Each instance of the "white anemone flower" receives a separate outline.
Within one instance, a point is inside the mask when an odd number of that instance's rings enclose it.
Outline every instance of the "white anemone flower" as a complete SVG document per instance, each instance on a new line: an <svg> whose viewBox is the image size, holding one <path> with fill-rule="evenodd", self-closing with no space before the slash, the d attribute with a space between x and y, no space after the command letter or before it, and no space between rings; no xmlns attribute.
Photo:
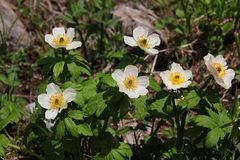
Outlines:
<svg viewBox="0 0 240 160"><path fill-rule="evenodd" d="M38 103L44 108L48 110L45 113L45 118L48 119L55 119L55 118L59 112L60 113L62 110L67 108L67 103L71 102L75 99L76 95L76 91L74 89L70 88L68 88L62 92L58 85L53 84L55 83L51 83L47 85L46 92L48 93L44 94L40 94L38 97Z"/></svg>
<svg viewBox="0 0 240 160"><path fill-rule="evenodd" d="M155 46L159 46L161 41L159 35L155 33L150 35L149 35L148 31L149 33L148 29L144 28L140 26L139 26L133 30L133 37L125 36L124 35L124 40L125 44L126 44L132 47L138 46L147 53L151 55L154 55L159 53L160 52L156 49L154 49Z"/></svg>
<svg viewBox="0 0 240 160"><path fill-rule="evenodd" d="M65 33L65 31L64 27L56 27L52 29L52 34L46 34L45 37L45 41L51 46L54 48L66 48L68 50L75 49L79 47L81 47L82 43L79 41L73 41L74 35L75 35L75 31L74 28L69 28L67 29L67 33Z"/></svg>
<svg viewBox="0 0 240 160"><path fill-rule="evenodd" d="M205 63L207 67L207 68L213 76L217 83L224 88L227 89L231 87L231 82L234 78L235 74L234 70L230 69L227 69L227 64L225 60L222 55L219 55L215 57L213 55L209 54L204 57Z"/></svg>
<svg viewBox="0 0 240 160"><path fill-rule="evenodd" d="M132 65L129 65L125 67L124 71L123 71L119 69L115 70L112 74L113 79L116 81L120 92L124 92L126 94L131 98L138 98L139 96L143 96L147 94L148 92L147 88L149 84L149 80L147 76L142 76L138 77L138 71L137 67Z"/></svg>
<svg viewBox="0 0 240 160"><path fill-rule="evenodd" d="M164 84L166 85L168 89L172 89L174 90L182 88L187 88L191 83L191 81L189 80L192 76L192 72L189 70L185 70L179 65L181 64L173 63L171 65L171 70L164 71L160 73L160 76L163 81Z"/></svg>

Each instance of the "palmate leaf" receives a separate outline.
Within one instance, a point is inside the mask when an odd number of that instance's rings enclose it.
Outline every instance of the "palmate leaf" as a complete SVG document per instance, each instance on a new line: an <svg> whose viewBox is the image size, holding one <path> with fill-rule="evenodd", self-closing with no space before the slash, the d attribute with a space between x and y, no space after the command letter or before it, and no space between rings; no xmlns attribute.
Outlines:
<svg viewBox="0 0 240 160"><path fill-rule="evenodd" d="M101 155L100 153L97 154L91 159L96 160L123 160L130 159L132 157L132 153L131 149L128 144L122 143L124 142L119 142L119 144L118 148L112 148L109 153L105 155Z"/></svg>
<svg viewBox="0 0 240 160"><path fill-rule="evenodd" d="M88 115L94 115L92 114L96 113L96 116L99 117L104 110L107 106L107 105L103 97L104 92L100 92L102 93L99 93L94 96L88 100L88 102L83 109L83 112L87 114Z"/></svg>
<svg viewBox="0 0 240 160"><path fill-rule="evenodd" d="M68 114L69 117L76 120L83 120L84 115L83 114L81 111L77 110L71 110L73 111L69 111Z"/></svg>
<svg viewBox="0 0 240 160"><path fill-rule="evenodd" d="M61 139L65 134L65 126L64 121L60 120L58 121L60 122L58 122L56 127L55 136L57 139Z"/></svg>
<svg viewBox="0 0 240 160"><path fill-rule="evenodd" d="M138 98L133 101L134 110L133 114L134 118L139 119L137 120L142 120L148 115L146 102L147 98L146 96L141 96L143 97Z"/></svg>
<svg viewBox="0 0 240 160"><path fill-rule="evenodd" d="M196 91L195 90L191 90L185 97L184 95L184 99L181 101L180 101L179 105L183 106L186 105L188 109L190 109L196 107L201 99L198 95Z"/></svg>
<svg viewBox="0 0 240 160"><path fill-rule="evenodd" d="M57 62L54 66L53 69L54 77L57 78L58 78L58 77L63 71L65 63L64 61L59 61L61 62Z"/></svg>
<svg viewBox="0 0 240 160"><path fill-rule="evenodd" d="M9 123L17 123L19 120L21 116L22 111L21 107L16 104L17 103L6 101L4 101L3 104L4 107L1 108L0 113L0 130L1 130L6 127ZM21 103L20 104L21 106Z"/></svg>
<svg viewBox="0 0 240 160"><path fill-rule="evenodd" d="M208 148L210 148L216 145L219 140L220 136L221 136L222 130L220 128L216 127L216 128L212 130L209 132L208 133L206 137L205 146Z"/></svg>

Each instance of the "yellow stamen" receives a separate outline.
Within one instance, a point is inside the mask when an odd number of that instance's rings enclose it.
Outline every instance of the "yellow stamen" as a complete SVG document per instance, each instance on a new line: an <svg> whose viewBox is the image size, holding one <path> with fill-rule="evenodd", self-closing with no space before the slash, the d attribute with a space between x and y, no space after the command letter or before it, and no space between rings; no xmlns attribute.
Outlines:
<svg viewBox="0 0 240 160"><path fill-rule="evenodd" d="M217 72L219 77L223 78L225 75L225 70L221 64L217 63L213 63L213 66Z"/></svg>
<svg viewBox="0 0 240 160"><path fill-rule="evenodd" d="M61 109L63 106L63 95L61 94L54 94L56 95L52 95L50 98L50 107L53 109Z"/></svg>
<svg viewBox="0 0 240 160"><path fill-rule="evenodd" d="M180 72L173 72L175 73L171 73L170 77L170 81L171 81L173 85L177 85L182 83L185 82L185 78L183 74Z"/></svg>
<svg viewBox="0 0 240 160"><path fill-rule="evenodd" d="M64 34L59 34L57 37L53 38L53 44L61 46L65 46L69 44L70 42L69 38Z"/></svg>
<svg viewBox="0 0 240 160"><path fill-rule="evenodd" d="M137 42L140 47L143 48L149 48L149 44L148 40L144 37L141 36L139 37Z"/></svg>
<svg viewBox="0 0 240 160"><path fill-rule="evenodd" d="M132 76L128 76L128 78L127 76L123 82L124 83L124 87L128 90L132 90L136 89L137 85L137 78Z"/></svg>

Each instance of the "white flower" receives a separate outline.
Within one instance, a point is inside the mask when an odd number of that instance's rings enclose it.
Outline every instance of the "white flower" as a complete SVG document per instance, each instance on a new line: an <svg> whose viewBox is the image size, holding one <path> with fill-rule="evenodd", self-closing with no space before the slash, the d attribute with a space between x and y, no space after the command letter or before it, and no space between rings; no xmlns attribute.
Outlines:
<svg viewBox="0 0 240 160"><path fill-rule="evenodd" d="M47 129L51 131L51 128L54 127L54 126L56 122L57 121L53 121L49 119L45 119L43 120L45 124Z"/></svg>
<svg viewBox="0 0 240 160"><path fill-rule="evenodd" d="M147 76L142 76L138 77L138 71L137 67L132 65L128 65L125 69L123 73L123 71L119 69L115 70L112 74L113 79L117 82L119 89L120 92L124 92L126 94L131 98L137 98L141 95L146 95L148 92L148 90L146 89L149 84L149 80Z"/></svg>
<svg viewBox="0 0 240 160"><path fill-rule="evenodd" d="M60 113L62 109L66 109L67 107L67 103L71 102L75 99L76 95L76 91L74 89L70 88L68 88L62 92L58 86L53 83L49 83L51 84L48 84L46 90L47 94L40 94L38 97L38 103L44 108L48 110L45 113L45 118L48 119L55 119L55 118L59 112Z"/></svg>
<svg viewBox="0 0 240 160"><path fill-rule="evenodd" d="M156 33L149 35L148 33L148 29L144 28L140 26L133 30L133 37L125 36L124 35L124 40L125 44L126 44L133 47L138 46L147 53L151 55L154 55L159 53L160 52L156 49L154 49L154 47L160 45L160 41L161 42L158 34L154 34Z"/></svg>
<svg viewBox="0 0 240 160"><path fill-rule="evenodd" d="M53 28L52 33L53 34L46 34L45 37L45 41L51 46L54 48L66 48L68 50L75 49L81 46L83 44L79 41L73 41L73 40L75 33L74 28L69 28L67 29L67 33L65 33L65 31L64 27L59 27Z"/></svg>
<svg viewBox="0 0 240 160"><path fill-rule="evenodd" d="M168 87L166 88L175 90L181 88L187 88L191 83L192 82L188 80L192 77L192 72L189 70L185 70L179 65L181 64L173 63L171 65L171 70L168 70L160 73L160 76L163 81L163 83Z"/></svg>
<svg viewBox="0 0 240 160"><path fill-rule="evenodd" d="M213 55L209 54L204 57L205 63L207 67L207 68L213 76L217 83L226 89L230 88L231 86L231 82L233 79L235 75L235 72L231 69L226 69L228 68L226 62L221 54L215 57Z"/></svg>

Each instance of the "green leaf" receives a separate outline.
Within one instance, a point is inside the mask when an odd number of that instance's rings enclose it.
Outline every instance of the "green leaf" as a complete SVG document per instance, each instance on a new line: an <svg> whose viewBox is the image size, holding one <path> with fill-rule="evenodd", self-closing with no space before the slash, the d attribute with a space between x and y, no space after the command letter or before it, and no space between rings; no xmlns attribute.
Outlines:
<svg viewBox="0 0 240 160"><path fill-rule="evenodd" d="M220 137L221 129L217 127L217 128L214 129L209 132L208 133L206 137L205 145L207 148L211 148L216 145Z"/></svg>
<svg viewBox="0 0 240 160"><path fill-rule="evenodd" d="M86 80L88 81L84 81L82 84L83 88L81 92L83 97L85 101L89 100L89 99L97 94L96 89L97 91L96 82L97 81L91 80Z"/></svg>
<svg viewBox="0 0 240 160"><path fill-rule="evenodd" d="M133 106L135 106L133 114L133 117L137 119L138 120L143 120L148 114L147 110L146 101L147 97L145 96L141 96L143 97L138 98L133 101Z"/></svg>
<svg viewBox="0 0 240 160"><path fill-rule="evenodd" d="M75 98L74 102L80 106L83 106L85 102L85 101L81 92L77 92L76 98Z"/></svg>
<svg viewBox="0 0 240 160"><path fill-rule="evenodd" d="M80 135L89 136L93 136L93 135L90 125L86 123L78 125L77 126L77 130Z"/></svg>
<svg viewBox="0 0 240 160"><path fill-rule="evenodd" d="M4 128L10 123L17 123L21 117L22 110L21 105L25 105L21 103L16 104L15 102L4 101L3 104L3 106L0 111L0 131Z"/></svg>
<svg viewBox="0 0 240 160"><path fill-rule="evenodd" d="M78 133L76 126L76 125L72 119L70 118L66 118L64 119L65 125L67 129L73 136L77 137Z"/></svg>
<svg viewBox="0 0 240 160"><path fill-rule="evenodd" d="M68 114L69 117L76 120L83 120L84 115L83 114L81 111L77 110L71 110L73 111L69 111Z"/></svg>
<svg viewBox="0 0 240 160"><path fill-rule="evenodd" d="M4 84L9 85L9 84L8 80L6 76L2 74L0 74L0 82L1 80Z"/></svg>
<svg viewBox="0 0 240 160"><path fill-rule="evenodd" d="M123 96L122 100L121 100L119 108L120 108L120 118L123 118L127 113L129 109L130 104L129 101L128 97L127 96Z"/></svg>
<svg viewBox="0 0 240 160"><path fill-rule="evenodd" d="M149 87L153 90L157 92L159 92L161 89L160 85L152 78L154 77L150 77L149 80L150 82Z"/></svg>
<svg viewBox="0 0 240 160"><path fill-rule="evenodd" d="M230 21L226 23L221 26L221 29L223 33L223 35L225 35L231 31L234 27L234 21Z"/></svg>
<svg viewBox="0 0 240 160"><path fill-rule="evenodd" d="M55 79L56 78L60 77L59 76L63 71L65 63L64 61L60 61L62 62L57 62L54 66L53 71Z"/></svg>
<svg viewBox="0 0 240 160"><path fill-rule="evenodd" d="M198 95L196 91L195 90L191 90L184 98L181 102L180 100L179 106L180 105L182 106L187 105L187 108L190 109L196 107L201 99Z"/></svg>
<svg viewBox="0 0 240 160"><path fill-rule="evenodd" d="M60 120L62 121L59 121L56 127L55 137L58 139L61 139L65 134L65 126L64 121Z"/></svg>
<svg viewBox="0 0 240 160"><path fill-rule="evenodd" d="M184 18L185 16L185 15L184 11L180 9L176 9L175 14L176 12L176 15L180 18Z"/></svg>
<svg viewBox="0 0 240 160"><path fill-rule="evenodd" d="M6 146L8 146L10 142L8 138L3 134L0 134L0 157L3 157L5 154L5 150L4 149L8 147Z"/></svg>
<svg viewBox="0 0 240 160"><path fill-rule="evenodd" d="M163 109L168 98L169 98L169 94L164 94L166 93L162 94L158 97L156 101L155 101L150 105L150 109L152 110L156 110L160 113L164 113Z"/></svg>
<svg viewBox="0 0 240 160"><path fill-rule="evenodd" d="M79 77L81 72L81 68L76 65L76 63L72 62L73 63L68 63L67 66L70 73L74 78L78 78Z"/></svg>
<svg viewBox="0 0 240 160"><path fill-rule="evenodd" d="M198 126L201 126L206 128L213 129L217 127L218 126L216 122L210 117L203 115L199 115L194 118L194 122L197 123Z"/></svg>
<svg viewBox="0 0 240 160"><path fill-rule="evenodd" d="M92 159L95 160L123 160L130 159L132 157L132 153L131 149L128 144L126 144L122 142L120 142L118 147L116 149L116 147L111 149L107 154L103 155L99 153L95 155Z"/></svg>
<svg viewBox="0 0 240 160"><path fill-rule="evenodd" d="M107 85L111 87L115 87L116 85L116 83L113 79L111 74L108 74L98 73L97 72L96 77L100 79L100 81Z"/></svg>
<svg viewBox="0 0 240 160"><path fill-rule="evenodd" d="M96 113L96 115L98 118L107 106L103 97L103 93L104 95L103 91L102 93L98 93L98 94L90 98L88 102L83 109L84 112L89 115L94 115L92 114Z"/></svg>

